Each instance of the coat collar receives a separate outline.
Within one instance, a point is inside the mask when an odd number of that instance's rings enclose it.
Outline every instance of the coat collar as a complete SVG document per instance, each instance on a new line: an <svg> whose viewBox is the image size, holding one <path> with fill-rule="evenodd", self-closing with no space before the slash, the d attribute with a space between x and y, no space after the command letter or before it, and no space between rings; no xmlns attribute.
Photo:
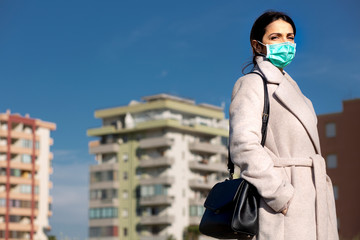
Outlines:
<svg viewBox="0 0 360 240"><path fill-rule="evenodd" d="M282 102L288 109L302 124L306 130L312 141L315 147L316 151L320 154L320 145L316 122L317 117L310 103L302 93L295 81L284 71L284 74L280 71L270 62L263 57L256 57L257 65L254 70L263 73L267 79L268 83L278 84L278 86L274 93L278 100Z"/></svg>

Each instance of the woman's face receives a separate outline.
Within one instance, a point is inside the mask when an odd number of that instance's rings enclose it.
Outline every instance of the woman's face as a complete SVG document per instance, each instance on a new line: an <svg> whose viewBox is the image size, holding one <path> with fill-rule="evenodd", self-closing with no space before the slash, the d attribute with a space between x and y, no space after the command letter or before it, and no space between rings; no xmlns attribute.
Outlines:
<svg viewBox="0 0 360 240"><path fill-rule="evenodd" d="M286 42L290 42L294 43L294 34L292 26L287 22L281 19L280 19L271 23L266 27L264 36L263 37L262 42L265 44L274 44Z"/></svg>
<svg viewBox="0 0 360 240"><path fill-rule="evenodd" d="M292 26L287 22L281 19L280 19L271 23L266 27L264 37L263 35L262 42L264 44L276 44L286 42L290 42L294 43L294 34ZM258 52L262 53L266 56L266 47L263 45L259 44L256 40L252 40L253 46L256 50Z"/></svg>

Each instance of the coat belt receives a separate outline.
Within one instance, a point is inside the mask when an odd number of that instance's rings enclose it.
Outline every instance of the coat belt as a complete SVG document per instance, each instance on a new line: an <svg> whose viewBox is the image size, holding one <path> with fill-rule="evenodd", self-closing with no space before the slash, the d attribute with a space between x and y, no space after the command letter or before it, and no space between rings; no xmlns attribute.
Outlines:
<svg viewBox="0 0 360 240"><path fill-rule="evenodd" d="M295 167L312 167L313 171L315 187L316 195L316 213L317 235L317 240L327 240L327 236L328 230L327 231L328 215L327 192L326 166L324 158L320 154L315 154L307 158L281 158L273 159L275 167L291 167L291 173L293 178L295 171Z"/></svg>

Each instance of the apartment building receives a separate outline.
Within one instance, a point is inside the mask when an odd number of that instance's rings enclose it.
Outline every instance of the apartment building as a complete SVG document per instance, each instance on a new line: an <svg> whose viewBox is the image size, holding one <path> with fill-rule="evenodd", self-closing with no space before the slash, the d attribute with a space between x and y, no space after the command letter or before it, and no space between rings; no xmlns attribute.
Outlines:
<svg viewBox="0 0 360 240"><path fill-rule="evenodd" d="M89 209L89 240L154 240L183 239L184 230L189 226L198 225L204 210L203 205L207 193L216 182L224 179L228 176L226 164L227 158L228 120L224 118L223 108L207 104L197 104L192 100L164 94L145 97L140 101L131 101L129 105L95 111L95 117L102 120L102 127L87 130L88 136L98 139L89 143L89 152L95 156L97 164L90 166Z"/></svg>
<svg viewBox="0 0 360 240"><path fill-rule="evenodd" d="M47 240L46 231L50 230L49 219L52 213L50 207L52 200L49 194L49 190L53 184L49 181L49 176L52 172L51 161L53 156L50 150L53 140L50 136L50 131L55 130L56 124L31 118L27 114L24 118L18 114L12 114L8 111L5 113L0 114L0 239L10 240L19 239L42 240Z"/></svg>
<svg viewBox="0 0 360 240"><path fill-rule="evenodd" d="M360 142L359 138L360 134L360 98L351 100L343 101L343 111L341 112L326 114L318 116L318 127L322 151L322 155L326 158L327 172L332 179L336 204L338 221L339 235L347 239L352 239L356 236L360 236L360 208L359 201L360 195L359 191L360 175Z"/></svg>

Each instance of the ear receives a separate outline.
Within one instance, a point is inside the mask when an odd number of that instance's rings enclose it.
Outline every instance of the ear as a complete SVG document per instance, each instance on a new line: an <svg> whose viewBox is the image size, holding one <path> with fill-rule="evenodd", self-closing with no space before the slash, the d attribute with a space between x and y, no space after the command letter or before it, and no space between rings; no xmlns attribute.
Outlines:
<svg viewBox="0 0 360 240"><path fill-rule="evenodd" d="M251 43L253 50L254 51L257 53L260 53L266 55L266 47L262 45L256 40L252 40Z"/></svg>

